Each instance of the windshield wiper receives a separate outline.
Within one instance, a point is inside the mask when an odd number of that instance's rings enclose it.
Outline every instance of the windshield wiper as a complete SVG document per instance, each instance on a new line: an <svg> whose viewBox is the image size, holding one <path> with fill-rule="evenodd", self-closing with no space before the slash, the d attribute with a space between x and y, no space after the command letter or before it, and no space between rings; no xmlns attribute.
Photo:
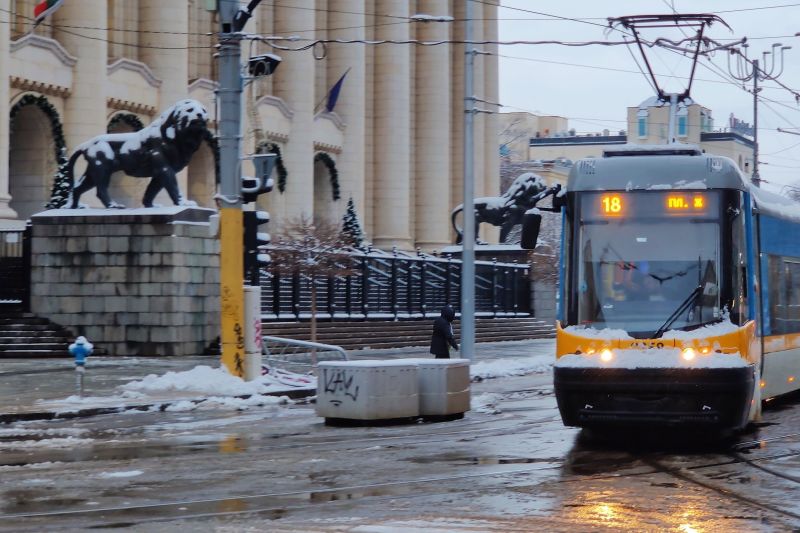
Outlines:
<svg viewBox="0 0 800 533"><path fill-rule="evenodd" d="M703 292L703 286L699 284L668 318L664 324L656 331L653 338L659 338L679 317L693 305L697 299Z"/></svg>

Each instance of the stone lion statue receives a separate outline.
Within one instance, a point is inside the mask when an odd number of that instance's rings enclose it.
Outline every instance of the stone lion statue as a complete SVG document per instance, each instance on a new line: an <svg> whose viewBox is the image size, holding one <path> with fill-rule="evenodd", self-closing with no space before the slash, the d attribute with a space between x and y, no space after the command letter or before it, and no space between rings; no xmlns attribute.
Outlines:
<svg viewBox="0 0 800 533"><path fill-rule="evenodd" d="M207 111L198 101L188 99L179 101L146 127L136 132L100 135L78 146L68 162L67 170L69 181L73 184L71 206L78 209L80 196L95 186L98 197L106 208L123 208L124 206L111 199L108 191L111 175L119 170L132 177L152 177L143 196L143 207L152 207L154 198L162 189L166 190L175 205L197 205L184 199L178 186L176 176L188 163L200 145L207 129ZM73 176L73 167L80 156L86 161L86 170L76 183Z"/></svg>
<svg viewBox="0 0 800 533"><path fill-rule="evenodd" d="M505 192L500 197L483 197L474 199L476 236L481 222L488 223L501 228L499 240L503 244L514 226L521 223L524 213L535 206L537 202L543 198L548 189L543 177L531 172L522 174L516 178ZM463 239L463 229L456 224L456 216L463 211L463 203L454 209L451 215L451 221L457 236L456 244L461 244Z"/></svg>

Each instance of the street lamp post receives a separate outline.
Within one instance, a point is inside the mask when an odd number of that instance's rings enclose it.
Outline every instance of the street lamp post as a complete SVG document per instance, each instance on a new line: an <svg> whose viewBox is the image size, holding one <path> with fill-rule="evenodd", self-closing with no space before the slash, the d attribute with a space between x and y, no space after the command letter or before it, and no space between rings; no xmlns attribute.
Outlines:
<svg viewBox="0 0 800 533"><path fill-rule="evenodd" d="M742 45L743 51L737 48L732 49L728 59L728 70L733 77L741 82L753 81L753 106L754 110L753 129L754 144L753 155L753 168L751 180L755 187L759 187L761 181L758 168L758 95L758 82L778 78L782 73L785 65L784 54L792 46L784 46L780 43L772 43L771 50L763 51L761 63L758 59L748 60L748 44ZM731 67L730 55L737 55L736 68ZM776 59L779 47L780 49L780 60Z"/></svg>
<svg viewBox="0 0 800 533"><path fill-rule="evenodd" d="M475 247L476 229L474 207L474 176L473 131L475 107L475 99L473 93L473 71L475 51L473 42L472 2L465 2L465 57L464 80L464 130L463 153L464 168L463 197L463 227L461 309L461 356L468 359L474 359L475 328Z"/></svg>

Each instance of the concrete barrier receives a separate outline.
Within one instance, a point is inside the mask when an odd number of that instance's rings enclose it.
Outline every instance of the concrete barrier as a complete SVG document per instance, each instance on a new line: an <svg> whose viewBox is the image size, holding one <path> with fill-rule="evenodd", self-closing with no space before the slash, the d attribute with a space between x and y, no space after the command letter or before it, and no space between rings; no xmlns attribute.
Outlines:
<svg viewBox="0 0 800 533"><path fill-rule="evenodd" d="M341 420L389 420L416 417L419 413L419 386L417 365L403 360L366 360L364 361L349 361L321 362L318 366L318 378L316 412L318 416L325 417L327 422L333 422Z"/></svg>
<svg viewBox="0 0 800 533"><path fill-rule="evenodd" d="M418 367L419 391L419 397L420 401L419 414L424 417L448 417L462 414L470 409L470 386L469 359L414 359Z"/></svg>
<svg viewBox="0 0 800 533"><path fill-rule="evenodd" d="M417 417L448 418L458 418L470 409L470 394L469 361L465 359L414 359L345 361L325 362L318 364L318 378L316 414L325 418L328 423L351 421L383 421Z"/></svg>

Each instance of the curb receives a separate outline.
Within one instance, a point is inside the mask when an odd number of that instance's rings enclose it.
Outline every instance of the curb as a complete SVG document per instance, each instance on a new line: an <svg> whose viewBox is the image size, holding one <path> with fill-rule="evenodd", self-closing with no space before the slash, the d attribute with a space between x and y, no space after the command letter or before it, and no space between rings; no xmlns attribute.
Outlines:
<svg viewBox="0 0 800 533"><path fill-rule="evenodd" d="M21 421L54 420L80 418L131 411L149 411L156 407L160 411L165 411L170 405L182 401L189 401L195 404L203 403L209 398L188 399L184 398L161 402L134 404L129 404L111 407L95 407L82 409L62 411L49 411L14 413L0 413L0 424L6 424ZM292 400L306 398L316 395L316 389L303 389L297 390L262 394L259 396L285 396ZM249 394L232 397L239 399L248 399L254 395Z"/></svg>

